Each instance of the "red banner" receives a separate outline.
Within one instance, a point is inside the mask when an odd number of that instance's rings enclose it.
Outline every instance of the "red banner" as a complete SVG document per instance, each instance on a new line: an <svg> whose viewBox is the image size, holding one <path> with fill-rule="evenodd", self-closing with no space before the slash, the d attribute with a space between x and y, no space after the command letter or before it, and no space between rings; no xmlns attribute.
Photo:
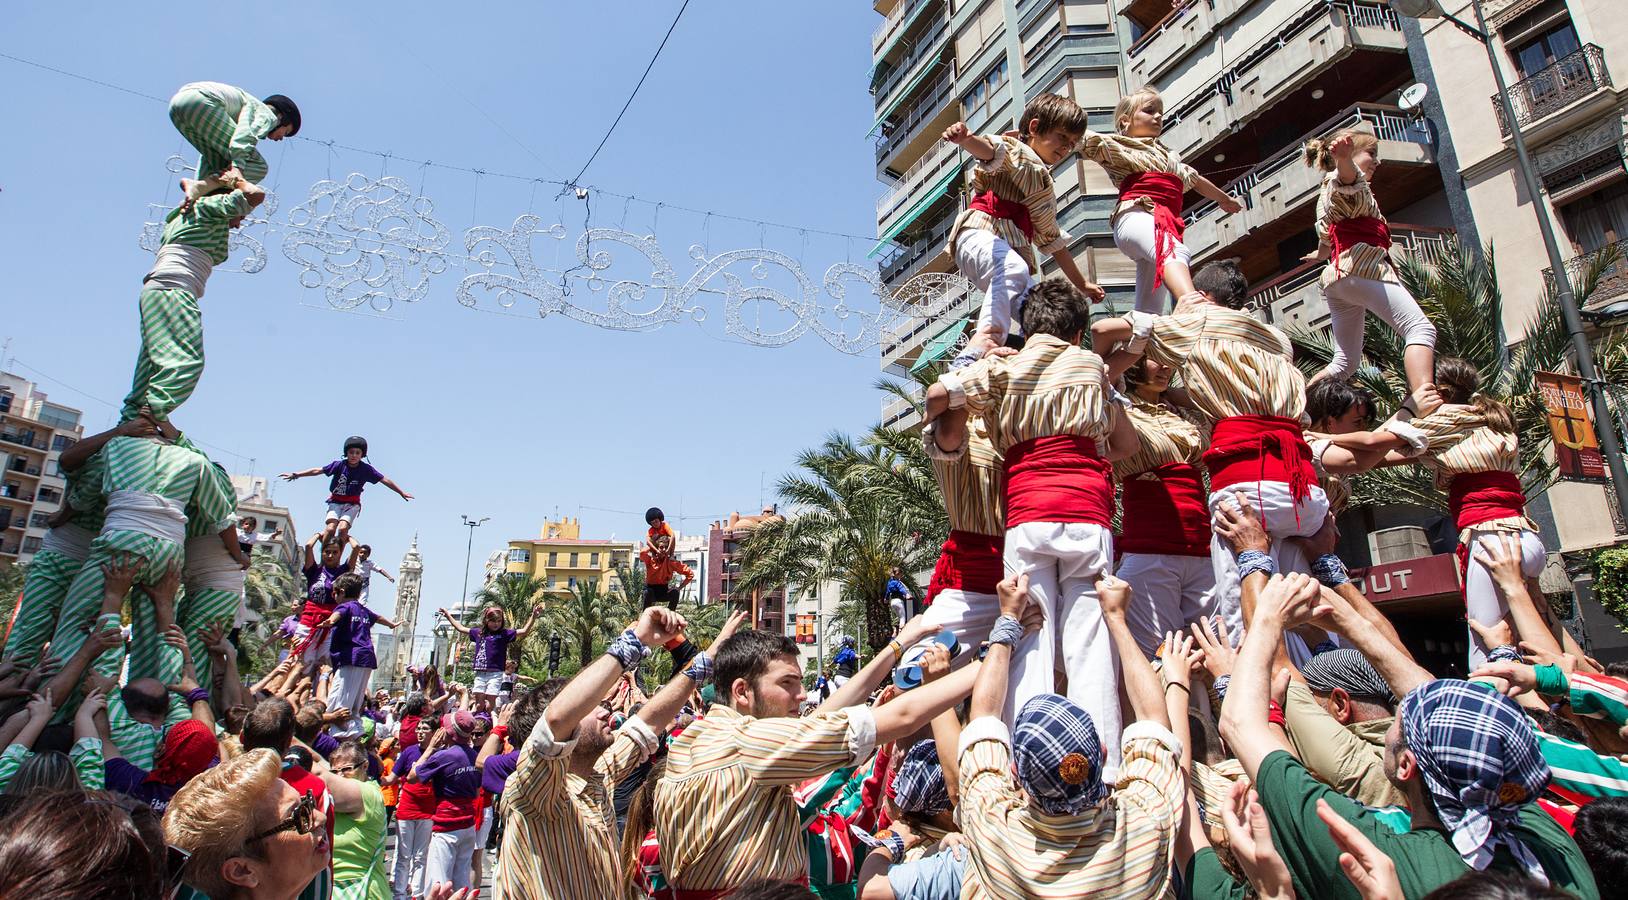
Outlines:
<svg viewBox="0 0 1628 900"><path fill-rule="evenodd" d="M1546 405L1560 476L1568 479L1590 481L1605 481L1608 476L1590 414L1590 405L1580 378L1570 375L1540 371L1535 373L1535 379Z"/></svg>

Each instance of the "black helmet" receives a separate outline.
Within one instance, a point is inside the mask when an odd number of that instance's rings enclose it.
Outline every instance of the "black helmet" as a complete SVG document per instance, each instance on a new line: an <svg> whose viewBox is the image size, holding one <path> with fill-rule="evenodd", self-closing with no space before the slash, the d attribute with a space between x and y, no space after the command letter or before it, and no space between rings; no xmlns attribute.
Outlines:
<svg viewBox="0 0 1628 900"><path fill-rule="evenodd" d="M353 436L347 438L343 445L343 452L347 453L351 448L359 448L365 456L368 451L368 447L366 439L360 436Z"/></svg>
<svg viewBox="0 0 1628 900"><path fill-rule="evenodd" d="M647 510L645 517L646 524L652 524L658 520L665 520L665 516L662 510L656 507L652 507Z"/></svg>
<svg viewBox="0 0 1628 900"><path fill-rule="evenodd" d="M279 116L279 125L285 125L290 126L289 136L297 134L300 129L301 117L297 105L289 98L280 94L273 94L263 99L264 104L273 110Z"/></svg>

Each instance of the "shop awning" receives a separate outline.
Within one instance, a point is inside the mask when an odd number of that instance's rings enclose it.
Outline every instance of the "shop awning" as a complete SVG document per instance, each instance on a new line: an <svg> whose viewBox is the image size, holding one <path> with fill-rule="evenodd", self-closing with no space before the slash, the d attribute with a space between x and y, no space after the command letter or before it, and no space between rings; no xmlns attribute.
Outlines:
<svg viewBox="0 0 1628 900"><path fill-rule="evenodd" d="M918 358L908 370L913 374L942 359L953 349L972 317L961 317L939 332L925 344Z"/></svg>

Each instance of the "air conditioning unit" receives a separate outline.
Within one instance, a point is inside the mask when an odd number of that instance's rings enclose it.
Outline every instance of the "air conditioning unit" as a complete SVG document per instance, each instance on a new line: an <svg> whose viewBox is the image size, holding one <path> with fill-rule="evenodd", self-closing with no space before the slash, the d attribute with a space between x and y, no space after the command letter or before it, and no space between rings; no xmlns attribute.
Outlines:
<svg viewBox="0 0 1628 900"><path fill-rule="evenodd" d="M1371 532L1368 537L1370 553L1373 564L1378 565L1433 555L1431 549L1427 534L1423 528L1416 526L1403 526Z"/></svg>

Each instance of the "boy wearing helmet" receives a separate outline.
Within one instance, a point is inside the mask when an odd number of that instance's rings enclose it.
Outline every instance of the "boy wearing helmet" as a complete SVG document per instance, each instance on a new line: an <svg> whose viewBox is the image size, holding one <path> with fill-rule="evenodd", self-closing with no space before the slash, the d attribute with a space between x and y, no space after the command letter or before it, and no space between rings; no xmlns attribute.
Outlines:
<svg viewBox="0 0 1628 900"><path fill-rule="evenodd" d="M348 539L348 532L361 512L361 492L368 483L380 483L399 494L407 502L414 498L364 459L367 454L367 442L362 436L350 436L343 444L344 457L321 467L280 474L282 479L289 481L316 475L328 475L331 479L323 539L343 542Z"/></svg>

